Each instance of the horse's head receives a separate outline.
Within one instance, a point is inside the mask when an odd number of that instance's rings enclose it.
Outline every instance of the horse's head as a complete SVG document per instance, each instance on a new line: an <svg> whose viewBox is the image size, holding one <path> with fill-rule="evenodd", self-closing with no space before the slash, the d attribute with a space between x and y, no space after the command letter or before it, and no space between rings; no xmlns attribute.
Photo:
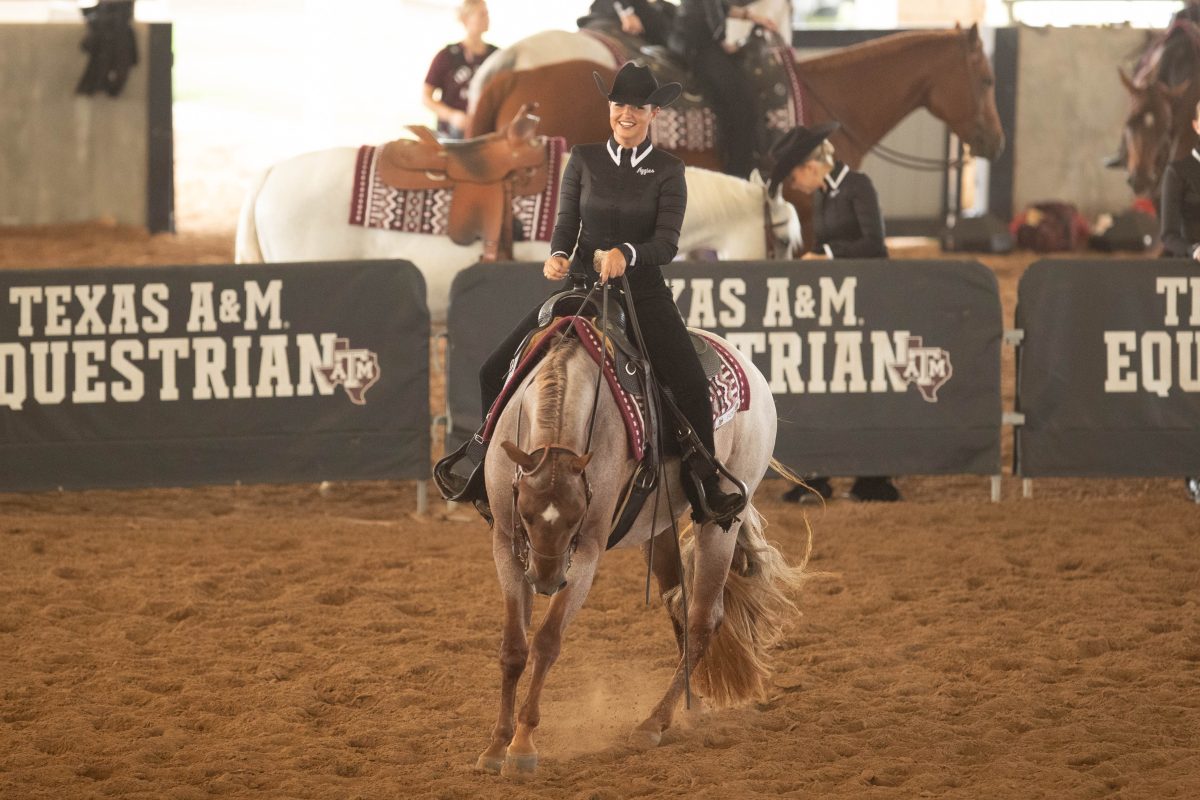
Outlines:
<svg viewBox="0 0 1200 800"><path fill-rule="evenodd" d="M1151 80L1144 86L1139 86L1119 69L1118 73L1131 98L1130 110L1122 132L1129 186L1137 195L1145 195L1153 192L1159 184L1170 157L1175 125L1174 105L1190 90L1190 81L1175 87L1169 87L1157 80Z"/></svg>
<svg viewBox="0 0 1200 800"><path fill-rule="evenodd" d="M765 233L767 241L767 256L778 259L791 259L803 249L803 237L799 217L795 207L783 197L783 187L779 187L774 194L770 194L768 183L763 179L758 171L754 169L748 179L763 191Z"/></svg>
<svg viewBox="0 0 1200 800"><path fill-rule="evenodd" d="M1004 150L1005 140L995 103L994 76L982 44L977 25L973 25L965 31L956 27L963 63L961 69L948 70L931 86L927 100L928 107L934 115L946 121L957 136L970 147L972 154L989 159L997 158Z"/></svg>
<svg viewBox="0 0 1200 800"><path fill-rule="evenodd" d="M551 444L527 454L510 441L503 441L500 447L519 468L513 486L514 504L513 535L515 547L522 557L526 580L539 594L552 595L565 586L572 558L580 540L580 529L590 501L590 487L584 471L592 454L579 455L565 446Z"/></svg>

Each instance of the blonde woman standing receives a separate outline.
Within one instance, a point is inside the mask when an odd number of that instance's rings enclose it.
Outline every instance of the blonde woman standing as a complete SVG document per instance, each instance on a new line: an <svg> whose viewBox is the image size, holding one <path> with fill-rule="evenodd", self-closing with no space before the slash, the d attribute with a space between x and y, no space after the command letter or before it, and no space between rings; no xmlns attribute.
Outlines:
<svg viewBox="0 0 1200 800"><path fill-rule="evenodd" d="M424 81L423 104L435 114L438 120L437 131L443 138L462 139L467 126L468 88L478 66L498 48L483 41L483 34L488 31L490 22L486 0L463 0L457 11L458 17L465 30L465 37L461 42L449 44L434 57Z"/></svg>

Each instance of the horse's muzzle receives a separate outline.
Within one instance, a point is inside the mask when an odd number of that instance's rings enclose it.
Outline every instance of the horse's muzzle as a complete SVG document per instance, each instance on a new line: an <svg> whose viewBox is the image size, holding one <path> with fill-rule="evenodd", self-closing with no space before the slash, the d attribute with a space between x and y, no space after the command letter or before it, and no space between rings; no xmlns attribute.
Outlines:
<svg viewBox="0 0 1200 800"><path fill-rule="evenodd" d="M546 596L552 596L564 588L568 581L562 576L555 576L549 580L546 580L530 574L526 572L525 580L533 589L538 594Z"/></svg>

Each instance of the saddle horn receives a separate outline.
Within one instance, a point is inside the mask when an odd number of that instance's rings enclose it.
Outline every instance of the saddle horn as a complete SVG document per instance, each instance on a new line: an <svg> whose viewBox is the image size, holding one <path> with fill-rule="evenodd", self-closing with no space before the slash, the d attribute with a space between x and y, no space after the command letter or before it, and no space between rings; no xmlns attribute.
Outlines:
<svg viewBox="0 0 1200 800"><path fill-rule="evenodd" d="M507 138L514 144L532 139L536 136L537 128L540 122L540 117L536 113L539 105L536 101L523 104L507 127Z"/></svg>

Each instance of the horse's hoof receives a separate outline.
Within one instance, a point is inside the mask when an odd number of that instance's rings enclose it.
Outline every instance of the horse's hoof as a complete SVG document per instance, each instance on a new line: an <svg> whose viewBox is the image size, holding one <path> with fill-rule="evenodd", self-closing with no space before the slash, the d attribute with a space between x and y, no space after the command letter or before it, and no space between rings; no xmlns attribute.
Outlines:
<svg viewBox="0 0 1200 800"><path fill-rule="evenodd" d="M499 775L505 762L504 758L498 757L490 756L485 753L480 755L475 766L476 771Z"/></svg>
<svg viewBox="0 0 1200 800"><path fill-rule="evenodd" d="M630 734L629 743L633 748L640 750L649 750L655 748L660 744L662 736L661 732L650 728L638 727Z"/></svg>
<svg viewBox="0 0 1200 800"><path fill-rule="evenodd" d="M527 777L535 773L538 761L538 754L513 754L509 753L504 762L502 774L507 777Z"/></svg>

